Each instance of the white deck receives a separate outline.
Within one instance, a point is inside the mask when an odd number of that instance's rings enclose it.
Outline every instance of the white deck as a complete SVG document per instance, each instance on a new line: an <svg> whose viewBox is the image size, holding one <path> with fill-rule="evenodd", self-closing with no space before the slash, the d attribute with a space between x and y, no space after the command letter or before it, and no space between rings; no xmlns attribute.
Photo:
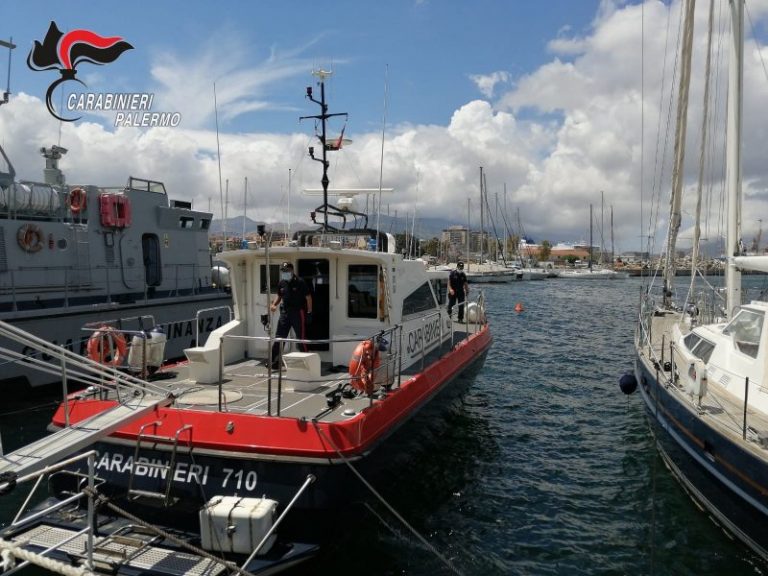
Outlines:
<svg viewBox="0 0 768 576"><path fill-rule="evenodd" d="M669 372L664 372L659 365L658 378L667 383L667 387L679 397L681 403L687 407L700 418L706 418L708 424L714 427L734 440L742 443L744 447L752 452L759 458L768 459L768 450L758 442L758 434L768 436L768 417L761 411L750 408L747 411L747 440L743 441L744 403L714 382L710 382L707 391L700 403L684 390L679 382L672 383ZM661 316L653 316L651 323L651 351L647 346L640 350L640 359L650 371L654 372L653 359L669 361L673 326L679 322L679 315L668 314Z"/></svg>

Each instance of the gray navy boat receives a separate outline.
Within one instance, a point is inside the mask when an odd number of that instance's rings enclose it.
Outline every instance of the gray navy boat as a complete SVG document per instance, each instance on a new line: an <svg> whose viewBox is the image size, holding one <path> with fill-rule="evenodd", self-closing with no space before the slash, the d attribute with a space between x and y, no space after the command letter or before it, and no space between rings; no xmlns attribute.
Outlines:
<svg viewBox="0 0 768 576"><path fill-rule="evenodd" d="M193 210L190 201L170 200L162 182L130 177L123 188L105 188L89 185L68 186L58 164L66 149L55 146L41 149L46 165L42 182L17 180L13 166L2 146L0 170L0 318L45 339L79 353L86 353L88 339L92 332L83 327L120 322L116 329L142 331L160 328L167 338L165 358L183 357L183 348L201 344L212 330L229 320L231 296L224 286L217 286L217 268L213 267L208 235L213 214ZM32 370L22 360L2 367L0 381L6 391L11 380L32 387L56 381L55 376ZM16 350L29 363L27 349ZM12 346L2 340L0 346Z"/></svg>

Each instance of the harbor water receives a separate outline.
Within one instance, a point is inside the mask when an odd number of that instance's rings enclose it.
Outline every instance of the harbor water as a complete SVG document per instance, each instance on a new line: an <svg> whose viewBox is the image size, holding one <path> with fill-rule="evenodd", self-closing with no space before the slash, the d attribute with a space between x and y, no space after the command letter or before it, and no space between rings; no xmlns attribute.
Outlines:
<svg viewBox="0 0 768 576"><path fill-rule="evenodd" d="M768 575L768 564L731 539L691 500L665 467L654 446L639 395L625 396L618 390L618 377L632 368L635 319L642 283L640 278L613 281L554 280L483 286L489 305L494 344L483 365L457 381L458 397L442 400L441 410L426 410L400 432L390 458L391 466L377 478L376 490L462 574L484 576L492 574L531 575L618 574L691 575ZM318 558L288 574L388 575L430 576L453 573L373 496L353 503L343 518L327 518L336 534ZM53 410L55 397L41 397L21 403L1 405L0 429L5 451L42 435ZM7 523L24 496L17 492L0 498L0 520ZM756 288L768 283L767 277L749 278ZM520 302L525 311L513 311Z"/></svg>

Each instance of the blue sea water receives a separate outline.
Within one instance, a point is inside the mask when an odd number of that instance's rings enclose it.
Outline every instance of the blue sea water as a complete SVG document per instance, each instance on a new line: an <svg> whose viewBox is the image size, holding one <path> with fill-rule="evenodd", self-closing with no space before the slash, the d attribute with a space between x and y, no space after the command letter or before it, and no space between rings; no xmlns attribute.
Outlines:
<svg viewBox="0 0 768 576"><path fill-rule="evenodd" d="M484 286L495 343L482 366L465 375L457 388L464 392L437 410L427 410L405 430L413 443L392 456L392 467L378 480L377 491L463 575L507 575L649 574L658 575L768 575L768 565L739 543L733 541L700 510L666 469L654 446L639 395L625 396L618 390L618 377L632 368L635 319L641 288L641 280L603 281L555 280ZM431 576L453 572L372 497L352 506L352 514L327 521L339 533L319 558L291 574L394 575ZM6 450L40 433L52 411L47 398L1 409L0 429ZM0 518L7 520L13 505L0 497ZM516 302L524 305L523 313L513 312ZM765 284L765 278L754 278L754 285Z"/></svg>

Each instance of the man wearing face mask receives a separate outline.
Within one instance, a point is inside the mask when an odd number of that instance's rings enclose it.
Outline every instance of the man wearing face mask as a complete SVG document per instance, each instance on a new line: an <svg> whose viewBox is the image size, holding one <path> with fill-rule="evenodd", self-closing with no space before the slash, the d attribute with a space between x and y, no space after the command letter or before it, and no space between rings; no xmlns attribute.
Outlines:
<svg viewBox="0 0 768 576"><path fill-rule="evenodd" d="M311 323L313 306L311 293L304 280L296 276L291 262L283 262L281 266L280 281L278 285L276 297L271 304L270 309L273 313L280 305L280 314L275 334L276 338L287 338L292 328L296 339L306 339L306 326ZM274 342L271 353L272 369L280 368L278 357L280 342ZM307 351L307 344L300 344L301 349Z"/></svg>

